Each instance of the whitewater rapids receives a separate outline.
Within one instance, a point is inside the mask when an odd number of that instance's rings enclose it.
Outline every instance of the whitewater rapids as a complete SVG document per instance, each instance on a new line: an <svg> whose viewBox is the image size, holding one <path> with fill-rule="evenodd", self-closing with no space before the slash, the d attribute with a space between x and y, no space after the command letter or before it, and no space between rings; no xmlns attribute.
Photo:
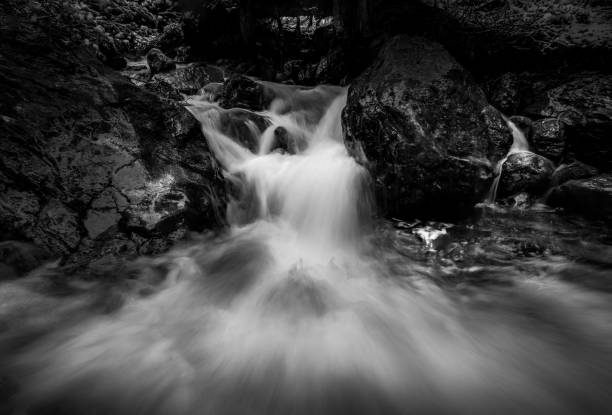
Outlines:
<svg viewBox="0 0 612 415"><path fill-rule="evenodd" d="M120 307L107 313L93 312L93 295L86 290L74 295L51 296L42 289L36 273L20 282L0 285L1 321L7 328L0 336L3 372L16 385L4 408L16 414L394 414L414 413L467 414L553 413L557 414L604 413L610 409L609 386L612 382L612 308L609 293L591 290L558 278L570 261L560 257L491 265L484 273L501 274L512 283L459 290L441 283L434 275L482 274L483 266L443 268L428 261L414 261L394 248L401 243L396 232L377 225L369 175L345 150L340 120L347 90L334 87L302 88L270 85L280 97L261 115L271 123L263 132L249 124L259 148L250 150L219 130L219 106L193 98L191 111L199 119L208 142L237 190L227 212L231 227L224 236L204 237L158 258L141 258L132 265L139 277L123 289L128 300ZM281 126L295 145L279 148L274 131Z"/></svg>

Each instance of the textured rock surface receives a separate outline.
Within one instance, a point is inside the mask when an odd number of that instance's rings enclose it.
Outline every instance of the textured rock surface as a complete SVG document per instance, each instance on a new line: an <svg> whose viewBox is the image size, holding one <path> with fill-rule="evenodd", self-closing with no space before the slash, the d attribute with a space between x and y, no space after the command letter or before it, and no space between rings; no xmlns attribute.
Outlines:
<svg viewBox="0 0 612 415"><path fill-rule="evenodd" d="M224 108L241 108L259 111L267 109L273 98L273 93L267 89L263 83L254 80L245 76L235 75L227 80L224 84L223 89L220 95L219 105Z"/></svg>
<svg viewBox="0 0 612 415"><path fill-rule="evenodd" d="M536 98L535 102L524 111L536 117L556 118L565 124L566 129L569 154L581 161L594 166L604 171L612 171L612 75L587 73L574 76L570 81L548 90Z"/></svg>
<svg viewBox="0 0 612 415"><path fill-rule="evenodd" d="M529 194L536 195L543 193L547 189L550 184L551 176L554 170L554 166L552 162L544 157L530 152L520 152L509 155L503 166L498 188L497 197L502 198L524 192Z"/></svg>
<svg viewBox="0 0 612 415"><path fill-rule="evenodd" d="M531 143L533 151L557 163L562 159L566 151L566 143L565 124L560 120L556 118L546 118L546 119L535 121L532 125Z"/></svg>
<svg viewBox="0 0 612 415"><path fill-rule="evenodd" d="M31 241L54 256L86 261L96 256L154 252L145 246L146 241L156 239L161 250L190 230L201 230L220 226L223 222L225 203L223 179L193 116L180 104L138 88L79 49L67 50L36 33L24 37L3 27L1 39L2 63L0 70L0 233L2 240Z"/></svg>
<svg viewBox="0 0 612 415"><path fill-rule="evenodd" d="M155 75L153 79L167 82L179 92L190 95L195 94L204 86L212 82L223 82L224 78L222 70L214 66L200 63L192 63L185 65L179 65L176 69Z"/></svg>
<svg viewBox="0 0 612 415"><path fill-rule="evenodd" d="M152 75L172 70L176 67L175 62L164 54L161 50L154 48L148 52L146 56L147 62L150 72Z"/></svg>
<svg viewBox="0 0 612 415"><path fill-rule="evenodd" d="M382 50L376 62L351 85L343 119L347 144L356 157L367 164L375 180L379 203L387 215L402 217L423 216L436 217L450 217L463 215L484 198L493 180L493 167L498 160L504 157L511 144L511 134L500 113L488 104L482 91L473 81L467 72L438 44L423 38L400 36L389 41Z"/></svg>
<svg viewBox="0 0 612 415"><path fill-rule="evenodd" d="M563 208L596 218L612 219L612 174L605 174L586 179L578 180L571 180L553 189L548 198L548 203L554 206L563 207Z"/></svg>
<svg viewBox="0 0 612 415"><path fill-rule="evenodd" d="M552 185L560 185L570 180L586 179L598 174L597 169L593 167L578 161L567 164L563 164L557 167L553 174L551 179Z"/></svg>

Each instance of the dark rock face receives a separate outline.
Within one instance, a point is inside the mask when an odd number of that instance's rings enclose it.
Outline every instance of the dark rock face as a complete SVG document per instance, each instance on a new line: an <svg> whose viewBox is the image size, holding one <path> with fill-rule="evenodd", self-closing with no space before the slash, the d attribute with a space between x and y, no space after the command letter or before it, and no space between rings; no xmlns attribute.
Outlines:
<svg viewBox="0 0 612 415"><path fill-rule="evenodd" d="M4 241L0 243L0 280L8 278L18 277L42 264L48 257L48 253L39 247L32 244L18 241Z"/></svg>
<svg viewBox="0 0 612 415"><path fill-rule="evenodd" d="M367 165L375 180L379 202L386 214L401 217L425 216L430 217L456 217L468 213L474 205L483 200L493 180L493 169L496 162L505 156L512 142L511 133L500 113L488 104L481 89L475 84L467 72L438 44L423 38L399 36L388 42L382 50L377 61L349 87L348 103L342 116L347 145L355 156Z"/></svg>
<svg viewBox="0 0 612 415"><path fill-rule="evenodd" d="M503 165L497 196L501 198L514 195L523 192L534 195L541 194L549 187L552 174L554 170L554 166L551 161L539 155L529 152L519 152L510 155Z"/></svg>
<svg viewBox="0 0 612 415"><path fill-rule="evenodd" d="M169 82L162 78L154 77L153 79L144 83L144 88L157 95L163 98L174 101L182 101L183 97L177 89Z"/></svg>
<svg viewBox="0 0 612 415"><path fill-rule="evenodd" d="M548 90L537 98L538 99L524 111L537 117L557 118L566 125L566 129L569 154L579 160L592 165L604 171L612 171L612 98L612 75L606 74L582 74L554 88Z"/></svg>
<svg viewBox="0 0 612 415"><path fill-rule="evenodd" d="M204 86L212 82L223 82L224 79L222 70L217 67L205 64L196 63L189 64L177 67L176 69L154 75L153 80L160 80L169 84L179 92L190 95L195 94Z"/></svg>
<svg viewBox="0 0 612 415"><path fill-rule="evenodd" d="M565 153L566 145L565 124L560 120L556 118L548 118L534 122L532 126L531 143L533 147L533 151L557 163L561 160Z"/></svg>
<svg viewBox="0 0 612 415"><path fill-rule="evenodd" d="M139 88L79 50L66 51L58 44L38 49L32 48L33 41L23 42L14 37L0 36L3 59L0 75L0 238L32 242L54 257L61 256L71 261L89 261L97 256L153 253L151 246L164 249L189 231L216 228L224 223L225 195L222 175L193 116L180 104Z"/></svg>
<svg viewBox="0 0 612 415"><path fill-rule="evenodd" d="M176 67L175 62L164 54L161 50L154 48L148 52L146 57L150 72L151 75L172 70Z"/></svg>
<svg viewBox="0 0 612 415"><path fill-rule="evenodd" d="M179 23L174 22L166 25L163 30L160 36L155 40L151 46L159 49L169 56L175 58L177 57L177 48L179 48L184 40L182 25Z"/></svg>
<svg viewBox="0 0 612 415"><path fill-rule="evenodd" d="M506 73L488 83L490 84L486 86L489 93L488 95L491 102L498 109L506 114L516 114L521 105L522 95L522 84L518 74L512 73Z"/></svg>
<svg viewBox="0 0 612 415"><path fill-rule="evenodd" d="M598 169L578 161L573 162L568 164L563 164L557 167L552 176L552 180L551 181L553 186L560 185L568 181L589 178L598 174Z"/></svg>
<svg viewBox="0 0 612 415"><path fill-rule="evenodd" d="M236 75L229 78L225 83L219 101L219 105L224 108L240 108L249 109L255 111L260 111L266 109L272 101L273 97L263 84L245 76Z"/></svg>
<svg viewBox="0 0 612 415"><path fill-rule="evenodd" d="M577 180L571 180L553 189L548 198L548 203L554 206L560 207L596 218L608 219L612 219L612 174L604 174L587 179Z"/></svg>

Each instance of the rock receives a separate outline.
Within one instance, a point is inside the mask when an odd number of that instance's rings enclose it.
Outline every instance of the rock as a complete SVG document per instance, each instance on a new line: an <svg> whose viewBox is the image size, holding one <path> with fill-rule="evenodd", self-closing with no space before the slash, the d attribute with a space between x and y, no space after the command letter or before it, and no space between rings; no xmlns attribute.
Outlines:
<svg viewBox="0 0 612 415"><path fill-rule="evenodd" d="M175 70L157 74L152 78L155 80L164 81L180 92L189 95L194 95L204 86L212 82L224 82L223 73L221 69L217 67L205 64L196 63L186 65L177 67Z"/></svg>
<svg viewBox="0 0 612 415"><path fill-rule="evenodd" d="M106 63L112 68L116 70L121 70L127 66L127 61L119 52L116 46L114 38L104 36L100 36L98 42L99 51L102 56L102 60Z"/></svg>
<svg viewBox="0 0 612 415"><path fill-rule="evenodd" d="M521 106L522 100L522 83L518 74L508 72L510 73L505 73L499 77L489 82L486 88L488 92L488 97L492 105L501 111L506 114L516 114Z"/></svg>
<svg viewBox="0 0 612 415"><path fill-rule="evenodd" d="M152 92L135 86L127 79L103 65L88 52L77 47L68 49L59 41L45 37L36 41L46 45L44 49L32 48L32 39L5 35L6 28L0 24L0 48L4 57L0 69L0 236L0 240L30 241L53 257L62 257L65 262L87 262L100 256L137 254L140 242L135 241L138 232L156 239L155 247L168 247L188 232L219 228L225 224L226 198L223 176L194 117L178 102L173 101L161 91ZM164 177L171 177L163 191L159 191L157 184ZM149 222L142 226L129 225L132 217ZM37 66L22 64L35 59Z"/></svg>
<svg viewBox="0 0 612 415"><path fill-rule="evenodd" d="M553 186L560 185L570 180L586 179L598 174L597 169L579 161L575 161L568 164L563 164L557 167L557 168L553 173L551 182Z"/></svg>
<svg viewBox="0 0 612 415"><path fill-rule="evenodd" d="M570 180L563 184L552 189L548 197L547 201L550 205L567 209L593 218L612 219L612 174L603 174L592 178L577 180Z"/></svg>
<svg viewBox="0 0 612 415"><path fill-rule="evenodd" d="M243 146L256 153L259 146L259 137L263 131L267 128L270 123L268 119L249 111L237 108L227 110L220 112L218 129L224 134L238 142Z"/></svg>
<svg viewBox="0 0 612 415"><path fill-rule="evenodd" d="M4 272L0 270L0 280L3 279L2 274L6 275L9 274L13 277L18 277L42 265L45 260L49 259L49 254L39 247L33 244L19 241L4 241L0 243L0 264L4 265Z"/></svg>
<svg viewBox="0 0 612 415"><path fill-rule="evenodd" d="M128 228L142 235L158 235L176 229L182 225L180 222L184 221L187 210L187 205L189 200L185 193L174 187L175 178L170 175L165 175L157 180L146 183L145 188L137 191L130 194L130 206L126 213Z"/></svg>
<svg viewBox="0 0 612 415"><path fill-rule="evenodd" d="M80 227L77 213L56 199L52 199L44 206L39 215L38 234L35 240L38 242L42 242L46 245L53 247L53 251L57 252L61 252L65 254L69 253L77 247L80 240Z"/></svg>
<svg viewBox="0 0 612 415"><path fill-rule="evenodd" d="M539 155L525 151L511 154L503 164L497 194L498 198L503 198L523 192L535 195L545 192L549 186L554 166L551 161Z"/></svg>
<svg viewBox="0 0 612 415"><path fill-rule="evenodd" d="M235 75L227 80L224 84L223 90L219 101L219 105L224 108L242 108L256 111L260 111L266 109L272 101L272 96L263 84L245 76Z"/></svg>
<svg viewBox="0 0 612 415"><path fill-rule="evenodd" d="M347 145L358 160L367 165L375 181L379 204L388 215L406 218L415 216L438 217L458 217L470 212L474 204L483 200L492 182L494 165L507 153L512 141L511 133L500 113L488 104L482 91L463 68L438 44L427 39L398 36L389 41L382 50L376 62L351 85L343 115L343 123Z"/></svg>
<svg viewBox="0 0 612 415"><path fill-rule="evenodd" d="M163 98L175 101L182 101L183 97L177 89L169 82L162 78L154 77L153 79L145 83L144 87L148 90Z"/></svg>
<svg viewBox="0 0 612 415"><path fill-rule="evenodd" d="M199 92L198 90L198 95L201 95L206 101L213 102L218 102L221 97L223 90L223 83L219 82L211 82L203 87Z"/></svg>
<svg viewBox="0 0 612 415"><path fill-rule="evenodd" d="M328 54L322 57L317 66L313 81L317 84L330 84L343 85L348 72L346 65L346 59L342 49L335 49Z"/></svg>
<svg viewBox="0 0 612 415"><path fill-rule="evenodd" d="M92 203L91 206L83 223L91 239L96 239L99 235L117 225L121 217L119 211L121 206L126 204L125 197L120 194L114 189L109 189L104 190Z"/></svg>
<svg viewBox="0 0 612 415"><path fill-rule="evenodd" d="M285 63L283 67L283 74L284 78L288 79L300 85L311 85L317 82L317 72L319 64L315 63L309 63L300 59L295 60L291 60ZM321 71L325 71L324 67Z"/></svg>
<svg viewBox="0 0 612 415"><path fill-rule="evenodd" d="M169 71L176 68L176 64L159 49L153 48L147 53L146 57L150 72L151 75Z"/></svg>
<svg viewBox="0 0 612 415"><path fill-rule="evenodd" d="M568 148L568 153L577 159L594 166L604 171L612 171L612 165L612 93L612 74L600 74L586 73L577 76L555 88L549 89L538 97L534 103L525 109L526 114L536 117L556 118L565 123Z"/></svg>
<svg viewBox="0 0 612 415"><path fill-rule="evenodd" d="M183 31L181 24L177 23L171 23L166 25L158 39L154 43L154 47L158 48L171 57L176 57L177 53L177 48L180 47L184 39Z"/></svg>
<svg viewBox="0 0 612 415"><path fill-rule="evenodd" d="M528 139L532 136L533 128L533 122L530 118L523 116L515 116L517 115L509 117L510 121L514 123Z"/></svg>
<svg viewBox="0 0 612 415"><path fill-rule="evenodd" d="M565 153L566 147L565 125L562 121L556 118L549 118L540 120L534 122L531 137L531 142L534 152L543 156L557 163L561 160Z"/></svg>

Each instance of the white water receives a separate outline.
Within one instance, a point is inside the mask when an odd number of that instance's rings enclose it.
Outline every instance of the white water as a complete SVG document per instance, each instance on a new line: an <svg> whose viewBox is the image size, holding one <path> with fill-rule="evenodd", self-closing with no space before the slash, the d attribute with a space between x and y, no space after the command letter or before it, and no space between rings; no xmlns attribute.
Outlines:
<svg viewBox="0 0 612 415"><path fill-rule="evenodd" d="M323 87L307 91L284 89L285 95L263 114L274 124L259 134L259 151L251 152L220 132L216 124L220 109L213 104L195 103L192 110L202 124L205 135L227 173L240 189L228 213L234 224L226 236L193 244L158 258L137 262L141 272L150 279L162 272L164 283L145 299L134 293L123 308L109 316L95 316L60 329L44 320L53 330L15 355L6 369L22 382L15 402L16 414L48 405L61 413L150 414L265 414L446 413L450 414L577 413L603 411L608 405L611 326L609 296L581 289L549 275L563 268L563 264L536 263L528 276L520 268L504 267L501 272L512 275L516 284L478 291L473 295L447 292L430 278L434 269L407 259L391 248L398 240L377 235L371 224L372 206L368 174L347 153L342 141L340 113L346 98L345 89ZM50 300L28 291L28 301L53 316L71 315L88 298ZM273 151L272 130L280 125L305 143L296 155ZM21 286L2 286L2 300L26 297ZM464 271L478 274L477 266Z"/></svg>
<svg viewBox="0 0 612 415"><path fill-rule="evenodd" d="M486 200L487 203L491 204L495 202L497 196L497 192L504 164L510 155L521 152L529 151L529 145L527 139L522 131L509 119L504 117L505 120L512 133L513 142L508 152L504 158L499 161L495 169L496 176L494 180Z"/></svg>

